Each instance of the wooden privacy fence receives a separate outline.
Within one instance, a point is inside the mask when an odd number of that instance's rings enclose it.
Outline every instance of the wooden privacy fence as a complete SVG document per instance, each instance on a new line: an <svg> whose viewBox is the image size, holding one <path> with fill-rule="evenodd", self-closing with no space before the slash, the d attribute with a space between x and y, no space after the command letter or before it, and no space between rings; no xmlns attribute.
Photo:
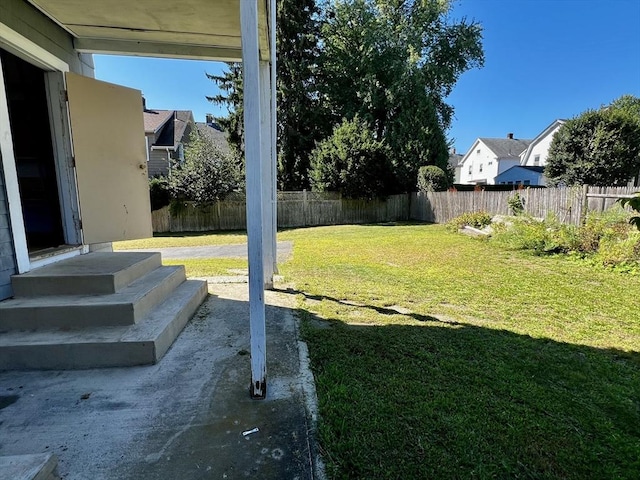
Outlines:
<svg viewBox="0 0 640 480"><path fill-rule="evenodd" d="M525 212L535 217L545 217L553 213L562 223L579 225L587 211L604 211L613 205L618 198L628 197L640 189L639 187L585 187L524 189L517 191L524 200ZM412 193L410 219L437 223L445 223L466 212L485 211L493 215L500 214L507 215L511 214L507 200L514 195L515 191L478 191L462 192L449 191L445 192Z"/></svg>
<svg viewBox="0 0 640 480"><path fill-rule="evenodd" d="M375 223L409 220L409 194L391 196L384 200L362 200L344 199L337 193L304 192L278 192L277 212L278 228L284 228L327 225ZM157 233L199 231L232 230L246 230L246 205L244 196L234 195L212 205L196 207L191 202L172 212L168 206L152 212L153 231Z"/></svg>

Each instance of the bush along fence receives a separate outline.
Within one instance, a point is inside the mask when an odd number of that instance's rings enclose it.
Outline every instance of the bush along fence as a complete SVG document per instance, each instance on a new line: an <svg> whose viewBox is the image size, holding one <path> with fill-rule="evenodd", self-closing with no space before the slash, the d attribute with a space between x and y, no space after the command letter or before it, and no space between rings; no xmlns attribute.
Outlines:
<svg viewBox="0 0 640 480"><path fill-rule="evenodd" d="M514 191L473 191L459 192L455 191L418 193L411 194L410 211L410 219L436 223L445 223L462 214L469 212L484 211L492 215L510 215L509 199L517 192L523 201L524 213L537 217L545 218L552 213L561 223L579 225L588 211L604 211L613 205L617 199L629 197L640 189L639 187L603 187L582 186L578 187L525 189Z"/></svg>
<svg viewBox="0 0 640 480"><path fill-rule="evenodd" d="M406 194L390 196L385 200L359 200L343 198L337 193L304 192L278 192L277 214L278 228L286 228L327 225L377 223L399 221L409 220L409 206L410 196ZM198 206L188 202L177 206L163 208L152 212L153 231L157 233L198 231L237 230L246 229L246 205L244 195L231 195L224 200L210 205Z"/></svg>

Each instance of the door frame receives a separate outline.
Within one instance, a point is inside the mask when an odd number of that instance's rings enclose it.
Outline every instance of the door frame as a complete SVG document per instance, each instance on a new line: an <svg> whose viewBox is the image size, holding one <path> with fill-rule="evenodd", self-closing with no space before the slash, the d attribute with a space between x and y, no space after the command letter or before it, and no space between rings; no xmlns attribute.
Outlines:
<svg viewBox="0 0 640 480"><path fill-rule="evenodd" d="M77 199L77 188L72 163L71 146L66 102L62 96L64 88L64 72L69 72L69 65L62 60L4 24L0 23L0 47L43 70L45 74L45 86L47 94L54 159L56 170L57 184L65 241L71 244L80 244L81 235ZM28 272L32 267L28 251L21 199L18 184L18 178L8 111L8 106L2 66L0 61L0 153L5 179L10 221L18 273Z"/></svg>

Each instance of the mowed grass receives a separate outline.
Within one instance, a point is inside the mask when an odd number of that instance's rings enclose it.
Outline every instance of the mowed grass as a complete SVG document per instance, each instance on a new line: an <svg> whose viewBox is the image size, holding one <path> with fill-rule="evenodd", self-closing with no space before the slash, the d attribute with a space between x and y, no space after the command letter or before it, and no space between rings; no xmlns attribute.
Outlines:
<svg viewBox="0 0 640 480"><path fill-rule="evenodd" d="M320 438L331 478L639 478L640 457L640 283L637 278L552 257L533 257L521 252L505 252L486 242L447 232L443 227L430 225L403 225L395 226L339 226L281 232L280 239L294 241L294 257L279 269L297 288L290 292L298 296L305 340L309 345L320 406Z"/></svg>
<svg viewBox="0 0 640 480"><path fill-rule="evenodd" d="M114 250L119 251L135 249L154 249L176 247L190 247L211 246L235 244L242 244L247 242L246 232L190 232L178 234L174 233L166 234L155 234L153 238L118 242L113 243ZM248 269L246 258L203 258L181 259L163 259L163 265L185 265L187 277L205 277L238 275L239 271Z"/></svg>
<svg viewBox="0 0 640 480"><path fill-rule="evenodd" d="M233 244L241 244L247 242L246 232L241 232L234 231L230 232L196 232L178 233L154 234L154 238L116 242L113 243L114 250L145 249L176 247L190 247Z"/></svg>

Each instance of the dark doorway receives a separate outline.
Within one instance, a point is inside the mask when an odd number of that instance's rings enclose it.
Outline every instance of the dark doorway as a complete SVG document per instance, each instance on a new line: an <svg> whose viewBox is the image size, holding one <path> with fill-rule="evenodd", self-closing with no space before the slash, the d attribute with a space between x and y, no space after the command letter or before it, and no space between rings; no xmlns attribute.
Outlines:
<svg viewBox="0 0 640 480"><path fill-rule="evenodd" d="M64 239L50 124L44 71L1 49L0 59L2 63L16 164L28 248L30 252L58 246L64 244Z"/></svg>

